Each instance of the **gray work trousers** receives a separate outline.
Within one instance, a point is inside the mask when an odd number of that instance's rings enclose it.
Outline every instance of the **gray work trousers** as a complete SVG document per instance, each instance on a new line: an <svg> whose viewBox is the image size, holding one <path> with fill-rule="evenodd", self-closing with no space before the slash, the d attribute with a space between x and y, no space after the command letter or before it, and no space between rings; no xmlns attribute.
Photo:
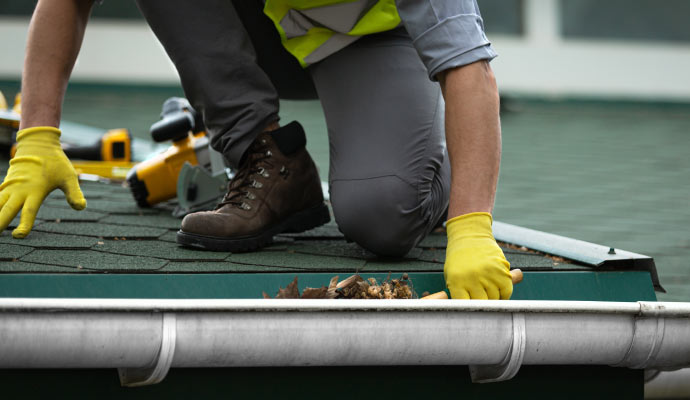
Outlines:
<svg viewBox="0 0 690 400"><path fill-rule="evenodd" d="M452 40L442 44L450 25L456 24L465 33L477 28L477 14L467 23L468 9L444 10L463 14L458 18L434 22L429 9L419 5L426 1L400 0L398 7L406 27L362 38L308 69L325 114L330 144L330 197L337 224L346 237L378 255L402 256L423 239L441 218L448 205L450 186L450 168L445 144L444 123L444 104L439 85L428 78L445 69L496 56L482 32L460 47ZM255 137L270 123L278 120L278 88L290 88L265 72L294 69L296 61L270 39L270 35L256 27L263 24L277 37L270 20L247 14L261 9L248 10L255 1L241 0L233 4L227 0L184 1L138 0L139 7L176 66L186 95L194 107L202 113L214 148L224 154L229 163L236 166ZM430 43L427 49L416 48L408 30L419 41ZM405 21L405 13L422 16ZM441 35L429 37L435 26ZM477 6L473 0L457 3ZM235 6L244 14L239 17Z"/></svg>

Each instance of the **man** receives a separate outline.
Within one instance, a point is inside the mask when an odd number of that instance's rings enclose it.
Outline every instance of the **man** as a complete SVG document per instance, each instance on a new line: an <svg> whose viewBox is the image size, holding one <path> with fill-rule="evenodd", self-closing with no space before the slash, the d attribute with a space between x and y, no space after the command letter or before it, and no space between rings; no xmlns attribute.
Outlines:
<svg viewBox="0 0 690 400"><path fill-rule="evenodd" d="M309 71L325 113L330 139L330 193L335 219L345 236L378 255L403 256L430 231L448 207L448 245L444 272L452 298L508 299L512 292L508 263L493 237L490 224L500 160L500 131L497 88L488 60L496 56L484 34L476 1L390 0L345 2L341 0L268 0L263 11L272 19L284 47ZM139 0L139 7L178 69L186 96L203 117L214 146L238 172L216 210L186 215L178 235L178 243L215 250L241 251L259 248L281 231L302 231L326 222L329 217L325 212L316 169L304 146L304 133L297 122L281 127L278 122L278 96L272 80L258 64L252 43L234 5L226 0L208 0L203 2ZM31 22L22 84L23 108L16 155L0 190L0 229L4 229L21 208L23 216L12 236L23 239L29 232L41 203L48 193L59 186L74 209L82 209L86 205L69 162L60 149L58 125L62 98L78 51L92 5L90 0L40 0Z"/></svg>

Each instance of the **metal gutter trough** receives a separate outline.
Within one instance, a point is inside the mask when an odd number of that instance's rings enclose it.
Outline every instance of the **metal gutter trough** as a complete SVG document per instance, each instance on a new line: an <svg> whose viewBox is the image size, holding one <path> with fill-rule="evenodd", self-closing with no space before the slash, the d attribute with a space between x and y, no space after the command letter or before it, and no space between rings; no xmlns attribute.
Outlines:
<svg viewBox="0 0 690 400"><path fill-rule="evenodd" d="M118 368L121 382L124 386L139 386L161 382L171 367L316 366L468 365L474 382L493 382L511 379L523 365L604 365L641 369L675 369L690 366L690 303L638 302L494 301L440 300L197 300L2 298L0 302L0 368Z"/></svg>

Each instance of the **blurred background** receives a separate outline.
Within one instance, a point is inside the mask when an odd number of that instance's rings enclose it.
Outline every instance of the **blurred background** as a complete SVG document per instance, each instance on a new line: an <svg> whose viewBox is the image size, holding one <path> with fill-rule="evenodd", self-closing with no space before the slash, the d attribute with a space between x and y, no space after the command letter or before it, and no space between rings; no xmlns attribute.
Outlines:
<svg viewBox="0 0 690 400"><path fill-rule="evenodd" d="M502 96L503 159L495 212L497 220L653 256L667 294L658 294L661 301L690 301L690 74L690 0L606 0L479 0L488 36L500 56L492 62ZM147 140L149 125L158 119L162 102L170 96L183 96L176 72L131 0L110 0L95 8L65 101L63 120L105 129L129 128L134 136ZM28 21L36 1L20 0L0 0L0 88L10 102L19 88ZM284 121L300 120L309 132L309 147L325 180L328 173L328 147L325 122L318 101L283 101L281 115Z"/></svg>

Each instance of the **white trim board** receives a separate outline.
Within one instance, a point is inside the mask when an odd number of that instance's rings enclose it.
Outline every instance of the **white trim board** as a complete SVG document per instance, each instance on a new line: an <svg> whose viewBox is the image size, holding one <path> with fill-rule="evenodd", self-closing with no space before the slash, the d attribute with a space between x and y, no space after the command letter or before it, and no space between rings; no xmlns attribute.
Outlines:
<svg viewBox="0 0 690 400"><path fill-rule="evenodd" d="M177 73L172 63L168 58L163 48L145 23L137 21L118 22L98 20L93 20L88 25L81 51L71 77L75 81L124 82L163 84L178 84L179 80ZM0 78L9 79L20 79L29 18L0 18L0 55Z"/></svg>
<svg viewBox="0 0 690 400"><path fill-rule="evenodd" d="M542 96L627 98L632 99L690 101L690 45L652 42L565 40L558 35L558 21L555 17L557 2L550 0L527 0L526 5L526 32L524 37L489 35L500 56L492 62L502 92ZM140 21L124 22L94 20L89 24L81 53L73 73L73 81L156 84L178 84L178 75L162 47L145 23ZM28 20L23 17L0 17L0 79L20 79ZM543 21L539 25L529 21Z"/></svg>

